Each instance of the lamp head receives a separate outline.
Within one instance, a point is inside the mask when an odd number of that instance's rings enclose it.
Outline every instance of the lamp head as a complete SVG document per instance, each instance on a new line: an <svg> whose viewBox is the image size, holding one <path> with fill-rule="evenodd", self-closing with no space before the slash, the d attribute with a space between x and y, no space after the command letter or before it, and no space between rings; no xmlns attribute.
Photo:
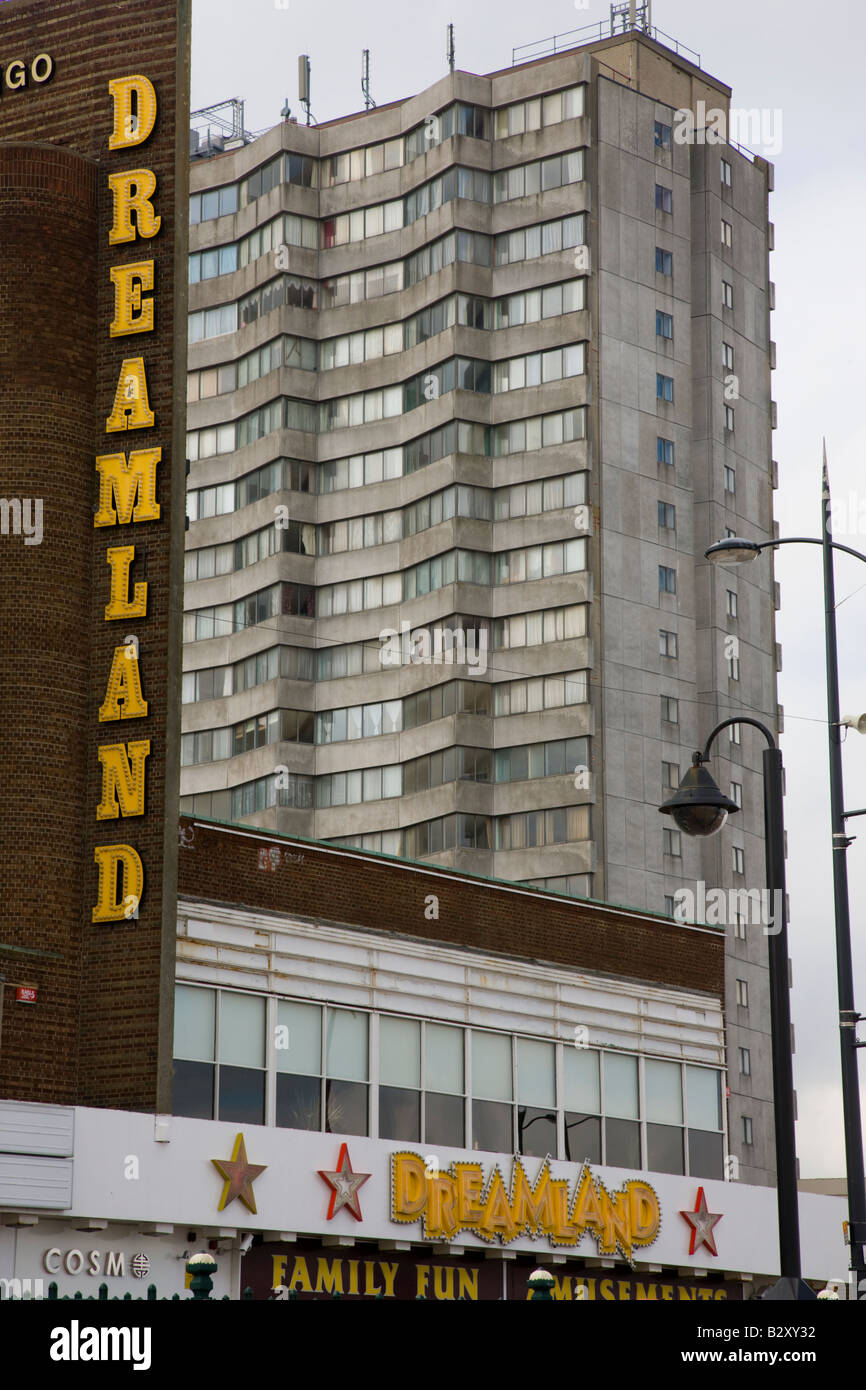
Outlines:
<svg viewBox="0 0 866 1390"><path fill-rule="evenodd" d="M671 815L678 827L686 834L693 837L706 837L719 831L727 819L728 814L740 809L734 801L724 795L703 765L705 760L699 751L693 754L691 767L683 777L676 793L659 808L660 813Z"/></svg>
<svg viewBox="0 0 866 1390"><path fill-rule="evenodd" d="M705 552L705 558L715 562L728 565L733 564L747 563L755 559L760 552L761 547L758 543L739 537L730 537L712 544Z"/></svg>

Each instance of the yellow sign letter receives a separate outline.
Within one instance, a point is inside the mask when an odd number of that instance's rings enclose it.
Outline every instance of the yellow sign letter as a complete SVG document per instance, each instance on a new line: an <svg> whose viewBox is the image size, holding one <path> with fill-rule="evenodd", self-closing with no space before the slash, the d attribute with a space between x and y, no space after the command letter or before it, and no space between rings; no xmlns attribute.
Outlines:
<svg viewBox="0 0 866 1390"><path fill-rule="evenodd" d="M102 820L143 815L145 796L145 760L150 751L150 740L144 740L125 744L102 745L97 750L99 760L102 766L102 798L96 812L97 819Z"/></svg>
<svg viewBox="0 0 866 1390"><path fill-rule="evenodd" d="M155 422L154 412L150 411L144 360L140 358L124 359L120 371L112 413L106 420L106 433L152 427Z"/></svg>
<svg viewBox="0 0 866 1390"><path fill-rule="evenodd" d="M104 526L160 519L160 507L156 500L156 466L161 460L161 448L146 450L131 451L128 462L124 453L96 457L95 466L100 475L100 492L99 507L94 519L94 526Z"/></svg>
<svg viewBox="0 0 866 1390"><path fill-rule="evenodd" d="M110 592L110 602L104 609L105 621L143 617L147 614L147 599L148 585L146 581L135 582L133 601L128 599L130 567L135 554L135 546L129 546L109 548L106 553L107 562L111 569Z"/></svg>
<svg viewBox="0 0 866 1390"><path fill-rule="evenodd" d="M142 300L142 292L152 291L154 287L154 261L151 260L111 267L109 273L115 288L115 314L109 329L111 338L152 331L155 326L155 311L153 298Z"/></svg>
<svg viewBox="0 0 866 1390"><path fill-rule="evenodd" d="M103 922L127 920L134 914L129 910L132 903L136 909L141 899L144 883L144 873L142 861L133 847L123 844L98 846L94 847L94 857L98 870L98 903L92 910L92 922ZM118 869L120 873L121 885L118 889Z"/></svg>
<svg viewBox="0 0 866 1390"><path fill-rule="evenodd" d="M157 102L155 90L148 78L142 75L130 75L108 81L108 89L113 101L113 128L109 140L109 150L127 148L142 144L153 131L157 112ZM136 113L132 108L133 94L136 99Z"/></svg>
<svg viewBox="0 0 866 1390"><path fill-rule="evenodd" d="M160 229L161 217L155 213L151 198L156 188L156 177L152 170L144 167L108 175L108 183L113 195L113 224L109 233L109 244L114 245L132 242L137 236L146 239L154 237ZM135 213L135 227L131 219Z"/></svg>
<svg viewBox="0 0 866 1390"><path fill-rule="evenodd" d="M147 717L148 706L142 695L137 651L132 642L115 647L104 701L99 711L99 722L109 722L114 720ZM121 713L121 703L124 707Z"/></svg>

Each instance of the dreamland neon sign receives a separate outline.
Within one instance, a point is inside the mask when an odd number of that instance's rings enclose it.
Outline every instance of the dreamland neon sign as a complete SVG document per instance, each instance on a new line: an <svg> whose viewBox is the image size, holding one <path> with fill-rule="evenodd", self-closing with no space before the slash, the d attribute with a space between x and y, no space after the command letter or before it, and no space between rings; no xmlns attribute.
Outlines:
<svg viewBox="0 0 866 1390"><path fill-rule="evenodd" d="M391 1155L391 1220L404 1224L422 1223L424 1239L451 1240L461 1231L470 1231L485 1241L507 1244L524 1235L545 1235L552 1246L574 1246L587 1234L595 1241L599 1255L613 1255L618 1251L629 1260L634 1250L653 1244L661 1226L660 1202L652 1186L641 1180L627 1180L618 1191L610 1192L585 1163L570 1198L568 1180L552 1178L547 1158L532 1185L518 1156L514 1158L509 1186L497 1165L492 1168L486 1181L482 1164L454 1162L448 1171L431 1171L420 1155L405 1151Z"/></svg>
<svg viewBox="0 0 866 1390"><path fill-rule="evenodd" d="M155 471L163 455L160 446L101 455L95 462L100 481L95 528L160 521ZM152 750L149 738L100 744L97 755L102 768L102 795L95 814L99 822L145 815L146 760ZM145 881L144 866L136 849L129 844L114 843L95 846L94 856L98 872L97 902L92 911L92 921L102 923L137 917ZM156 188L156 175L146 166L108 173L107 180L114 201L109 246L121 248L156 236L162 225L151 200ZM112 340L155 331L154 259L143 259L112 266L109 273L114 289L114 316L108 330ZM147 77L136 73L107 83L113 106L113 124L107 148L114 152L143 144L154 130L157 113L156 91ZM148 703L142 695L138 639L134 634L115 646L103 702L98 714L100 724L148 717ZM149 405L145 357L125 355L119 369L113 409L105 422L105 433L115 435L154 427L155 416ZM148 581L129 583L136 545L107 547L110 600L104 611L105 621L132 624L146 617L148 610Z"/></svg>

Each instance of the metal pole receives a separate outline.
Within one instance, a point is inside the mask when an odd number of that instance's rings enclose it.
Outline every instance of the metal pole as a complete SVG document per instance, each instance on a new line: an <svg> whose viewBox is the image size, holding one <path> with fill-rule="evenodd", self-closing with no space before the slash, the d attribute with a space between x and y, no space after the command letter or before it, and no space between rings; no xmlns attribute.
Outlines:
<svg viewBox="0 0 866 1390"><path fill-rule="evenodd" d="M801 1274L790 1009L786 910L781 750L769 746L763 753L765 845L766 874L774 920L768 934L769 974L778 1216L781 1275L783 1279L800 1280Z"/></svg>
<svg viewBox="0 0 866 1390"><path fill-rule="evenodd" d="M866 1240L866 1182L864 1174L858 1064L846 852L849 843L845 823L842 770L835 590L830 517L830 494L825 443L823 461L822 528L828 728L835 929L843 1110L849 1219L850 1263L855 1279L854 1296L866 1300L864 1244Z"/></svg>
<svg viewBox="0 0 866 1390"><path fill-rule="evenodd" d="M708 760L711 745L719 733L733 723L748 724L762 732L768 746L763 751L765 857L767 885L773 907L773 922L768 934L768 954L772 1055L773 1096L777 1181L777 1198L781 1278L764 1297L780 1300L812 1299L814 1295L801 1278L799 1221L789 985L784 843L782 754L768 728L750 715L720 722L707 737L703 759Z"/></svg>

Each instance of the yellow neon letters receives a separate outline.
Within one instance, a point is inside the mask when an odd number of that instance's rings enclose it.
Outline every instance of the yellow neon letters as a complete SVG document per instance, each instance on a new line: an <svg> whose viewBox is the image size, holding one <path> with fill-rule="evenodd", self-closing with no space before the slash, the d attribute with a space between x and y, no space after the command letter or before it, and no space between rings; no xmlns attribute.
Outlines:
<svg viewBox="0 0 866 1390"><path fill-rule="evenodd" d="M156 471L162 456L159 446L98 456L94 464L99 475L99 502L94 518L95 528L160 521ZM96 751L102 771L101 798L95 810L98 822L145 815L146 767L152 740L142 739L101 744ZM137 919L146 876L138 851L128 844L105 844L93 848L97 872L97 904L91 911L94 924ZM163 223L152 202L158 181L151 168L140 167L107 174L114 212L108 235L109 246L124 246L139 239L153 239ZM156 327L154 258L109 267L109 275L114 288L114 314L108 329L110 338L149 333ZM144 144L154 129L157 115L156 91L148 78L136 73L107 83L113 106L109 150L119 150ZM104 699L98 715L100 723L148 717L148 704L142 696L138 639L134 634L114 648ZM113 406L104 426L107 434L153 428L156 416L150 407L144 357L128 357L120 365ZM110 573L109 600L103 611L106 622L147 618L148 583L135 581L130 595L131 569L137 548L132 543L107 547L106 558Z"/></svg>

